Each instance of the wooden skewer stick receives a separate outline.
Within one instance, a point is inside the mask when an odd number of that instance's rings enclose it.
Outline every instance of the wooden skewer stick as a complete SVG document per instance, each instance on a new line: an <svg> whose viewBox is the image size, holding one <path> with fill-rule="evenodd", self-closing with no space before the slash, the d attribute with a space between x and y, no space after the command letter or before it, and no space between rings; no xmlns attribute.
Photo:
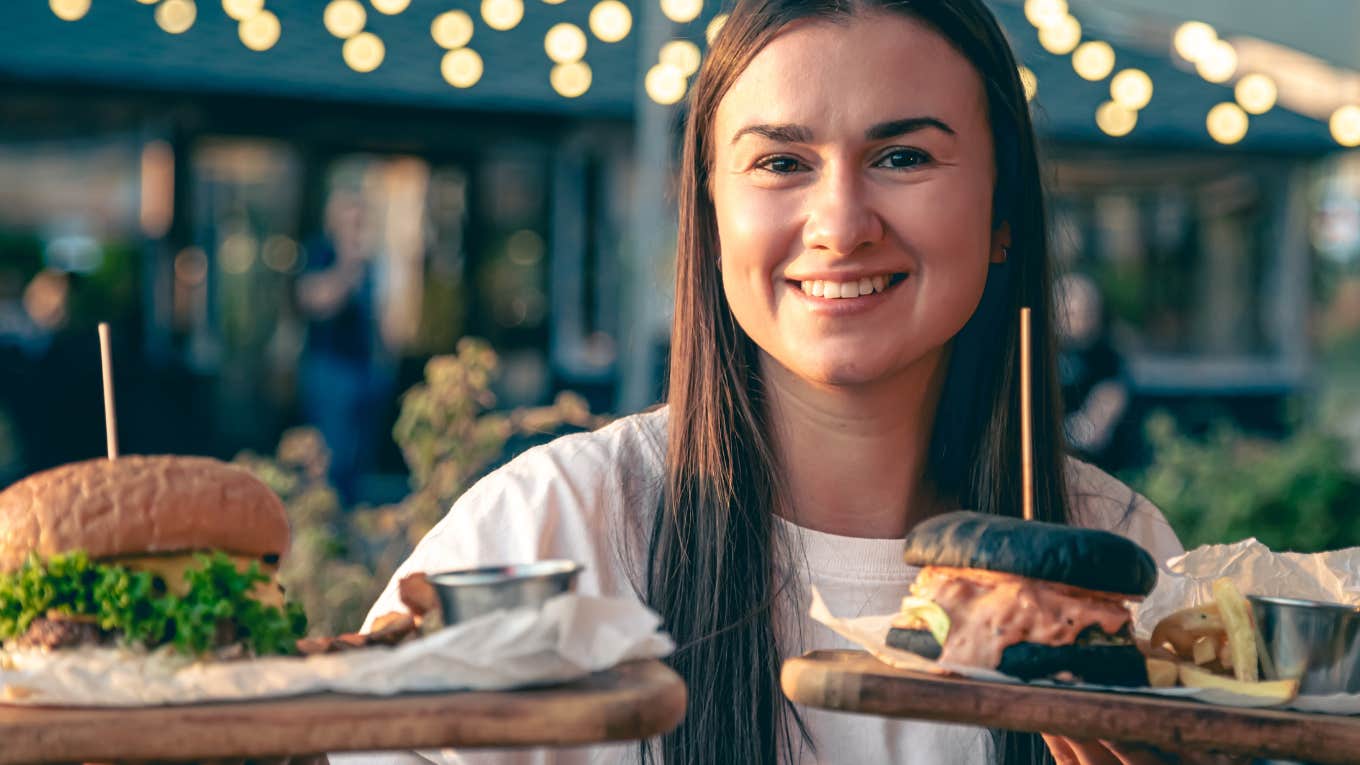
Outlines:
<svg viewBox="0 0 1360 765"><path fill-rule="evenodd" d="M1022 307L1020 317L1020 355L1021 377L1020 385L1021 401L1022 474L1023 492L1023 516L1025 520L1034 520L1033 454L1032 453L1032 406L1031 319L1030 308Z"/></svg>
<svg viewBox="0 0 1360 765"><path fill-rule="evenodd" d="M108 459L112 460L118 458L118 451L111 357L110 329L108 322L101 322L98 326L98 333L100 342L107 449Z"/></svg>

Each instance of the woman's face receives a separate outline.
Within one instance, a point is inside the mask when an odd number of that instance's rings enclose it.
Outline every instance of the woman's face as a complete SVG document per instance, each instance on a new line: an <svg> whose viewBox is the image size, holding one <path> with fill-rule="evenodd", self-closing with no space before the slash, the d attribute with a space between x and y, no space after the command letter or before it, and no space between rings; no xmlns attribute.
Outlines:
<svg viewBox="0 0 1360 765"><path fill-rule="evenodd" d="M990 260L999 260L1006 230L992 231L991 214L995 169L982 80L965 58L926 25L895 14L866 13L844 22L810 21L793 24L758 53L719 104L714 123L714 163L711 185L720 240L722 280L729 305L739 324L765 354L798 377L817 384L850 386L889 379L923 361L935 369L947 344L971 316L981 296Z"/></svg>

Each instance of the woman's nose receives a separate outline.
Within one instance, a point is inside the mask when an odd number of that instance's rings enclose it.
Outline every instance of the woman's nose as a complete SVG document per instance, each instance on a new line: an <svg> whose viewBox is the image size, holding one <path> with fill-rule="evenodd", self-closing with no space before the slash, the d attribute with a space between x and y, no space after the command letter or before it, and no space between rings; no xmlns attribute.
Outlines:
<svg viewBox="0 0 1360 765"><path fill-rule="evenodd" d="M822 250L838 255L848 255L878 242L883 236L883 224L861 179L851 172L829 171L824 174L813 188L809 199L803 234L803 246L810 250Z"/></svg>

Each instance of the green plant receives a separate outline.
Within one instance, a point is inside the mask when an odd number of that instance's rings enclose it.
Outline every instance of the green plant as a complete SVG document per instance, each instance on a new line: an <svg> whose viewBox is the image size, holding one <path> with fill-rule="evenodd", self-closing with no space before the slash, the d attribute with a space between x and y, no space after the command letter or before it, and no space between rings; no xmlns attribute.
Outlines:
<svg viewBox="0 0 1360 765"><path fill-rule="evenodd" d="M1171 416L1159 412L1148 419L1147 434L1155 459L1144 471L1128 477L1131 485L1162 509L1188 549L1200 544L1230 542L1254 536L1273 549L1309 552L1360 544L1360 519L1354 511L1360 504L1360 478L1346 464L1348 445L1339 437L1309 423L1300 424L1286 439L1272 440L1246 434L1226 424L1217 425L1203 440L1182 435Z"/></svg>

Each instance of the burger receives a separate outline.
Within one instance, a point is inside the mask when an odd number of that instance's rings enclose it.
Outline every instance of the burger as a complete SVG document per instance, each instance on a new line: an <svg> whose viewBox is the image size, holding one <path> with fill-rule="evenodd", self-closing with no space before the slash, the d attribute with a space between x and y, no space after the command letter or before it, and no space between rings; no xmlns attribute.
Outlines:
<svg viewBox="0 0 1360 765"><path fill-rule="evenodd" d="M955 512L934 517L917 525L905 539L905 562L922 567L887 635L886 644L944 663L995 670L1024 680L1041 679L1139 687L1148 683L1144 659L1132 636L1129 602L1141 600L1156 584L1157 568L1150 555L1135 543L1113 533L971 512Z"/></svg>
<svg viewBox="0 0 1360 765"><path fill-rule="evenodd" d="M306 629L301 607L285 602L275 574L290 541L289 523L280 498L245 469L207 458L176 456L129 456L73 463L32 475L0 492L0 640L12 649L68 649L95 644L120 644L226 658L296 652L296 641Z"/></svg>

